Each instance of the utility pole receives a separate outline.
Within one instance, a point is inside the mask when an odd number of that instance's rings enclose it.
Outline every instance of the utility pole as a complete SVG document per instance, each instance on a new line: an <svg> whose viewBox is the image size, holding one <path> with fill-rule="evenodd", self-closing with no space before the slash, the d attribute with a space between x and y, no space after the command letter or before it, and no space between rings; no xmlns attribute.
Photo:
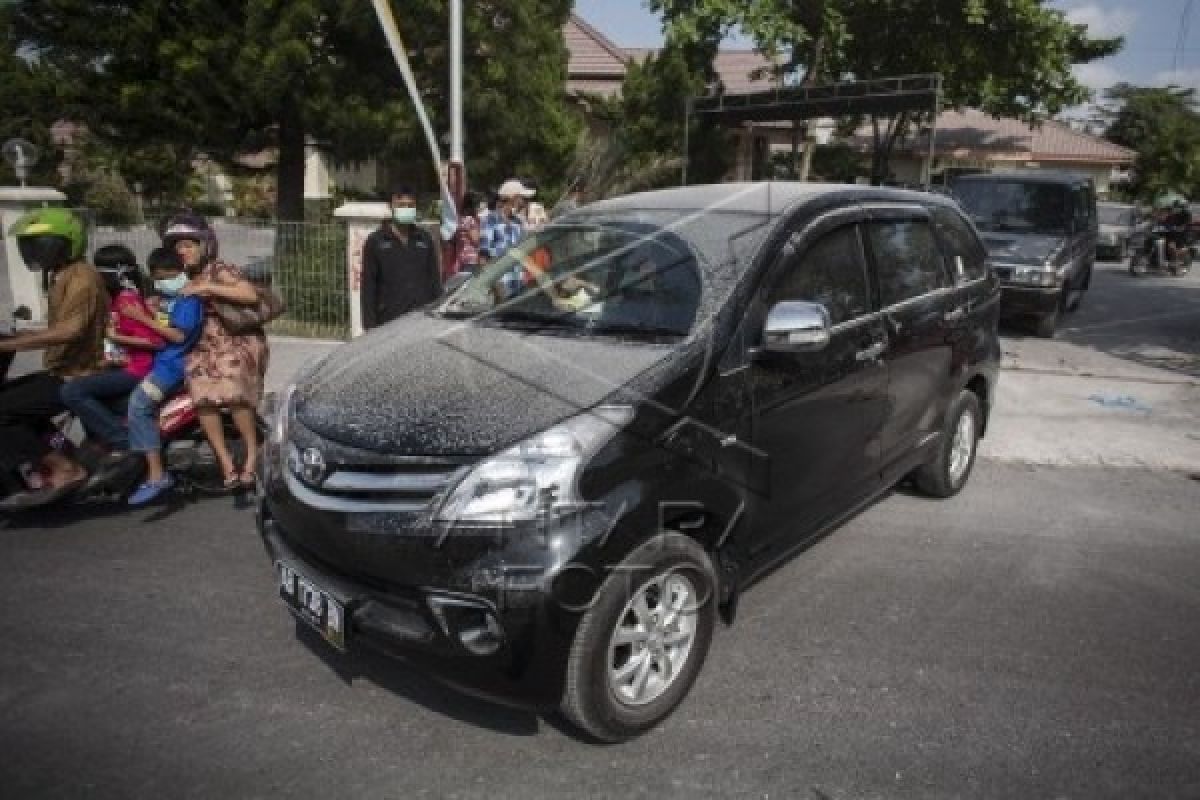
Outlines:
<svg viewBox="0 0 1200 800"><path fill-rule="evenodd" d="M450 17L449 21L450 59L450 150L447 174L448 187L456 205L460 204L466 189L465 161L463 137L462 77L463 69L463 14L462 0L450 0L449 5Z"/></svg>

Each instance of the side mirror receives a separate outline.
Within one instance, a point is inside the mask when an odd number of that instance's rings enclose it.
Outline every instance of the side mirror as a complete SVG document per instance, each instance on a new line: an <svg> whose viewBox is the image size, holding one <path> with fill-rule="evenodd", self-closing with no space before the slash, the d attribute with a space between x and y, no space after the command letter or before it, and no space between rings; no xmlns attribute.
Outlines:
<svg viewBox="0 0 1200 800"><path fill-rule="evenodd" d="M32 319L32 310L27 306L23 305L16 308L13 312L13 318L23 321L28 321Z"/></svg>
<svg viewBox="0 0 1200 800"><path fill-rule="evenodd" d="M763 350L769 352L786 353L817 352L826 347L830 341L832 324L830 315L823 305L809 302L785 301L777 304L769 312L764 326L763 339Z"/></svg>
<svg viewBox="0 0 1200 800"><path fill-rule="evenodd" d="M467 272L459 272L447 279L443 286L443 296L447 296L455 292L471 278L474 274Z"/></svg>

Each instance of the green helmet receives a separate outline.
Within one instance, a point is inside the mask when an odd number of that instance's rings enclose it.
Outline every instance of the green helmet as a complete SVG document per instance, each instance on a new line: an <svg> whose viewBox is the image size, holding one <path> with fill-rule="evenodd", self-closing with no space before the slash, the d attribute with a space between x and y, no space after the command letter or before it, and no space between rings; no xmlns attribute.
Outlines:
<svg viewBox="0 0 1200 800"><path fill-rule="evenodd" d="M80 218L71 211L61 208L43 208L30 211L17 220L10 228L9 234L17 239L20 253L27 266L34 270L53 270L82 259L86 253L87 239L86 230Z"/></svg>

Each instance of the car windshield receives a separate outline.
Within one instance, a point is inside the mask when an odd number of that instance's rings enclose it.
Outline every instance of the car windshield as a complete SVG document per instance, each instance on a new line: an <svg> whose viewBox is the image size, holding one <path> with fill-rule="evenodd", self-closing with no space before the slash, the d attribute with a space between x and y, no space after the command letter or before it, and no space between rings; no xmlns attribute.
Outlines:
<svg viewBox="0 0 1200 800"><path fill-rule="evenodd" d="M1067 234L1070 215L1070 189L1066 186L1050 183L1014 181L979 181L963 180L954 185L954 194L979 228L986 231L1055 234Z"/></svg>
<svg viewBox="0 0 1200 800"><path fill-rule="evenodd" d="M757 215L691 212L633 211L572 215L533 234L472 276L440 305L435 313L454 318L475 318L481 323L540 331L674 339L687 336L725 292L731 275L740 274L737 244L745 231L766 227ZM702 225L697 216L705 217L707 239L696 236Z"/></svg>
<svg viewBox="0 0 1200 800"><path fill-rule="evenodd" d="M1132 208L1127 206L1099 204L1098 209L1099 220L1100 224L1118 226L1128 226L1132 225L1134 221Z"/></svg>

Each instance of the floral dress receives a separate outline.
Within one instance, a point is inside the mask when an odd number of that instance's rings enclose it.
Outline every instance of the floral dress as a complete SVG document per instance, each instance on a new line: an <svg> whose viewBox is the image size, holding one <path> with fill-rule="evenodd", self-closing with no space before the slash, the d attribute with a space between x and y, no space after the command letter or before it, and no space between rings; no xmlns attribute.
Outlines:
<svg viewBox="0 0 1200 800"><path fill-rule="evenodd" d="M188 390L198 408L231 408L242 407L257 408L263 393L264 378L268 361L268 349L265 335L261 332L246 333L234 335L228 332L215 312L209 307L206 314L201 337L186 359L186 375ZM206 264L197 277L217 283L232 285L243 279L241 271L235 266L219 261Z"/></svg>

